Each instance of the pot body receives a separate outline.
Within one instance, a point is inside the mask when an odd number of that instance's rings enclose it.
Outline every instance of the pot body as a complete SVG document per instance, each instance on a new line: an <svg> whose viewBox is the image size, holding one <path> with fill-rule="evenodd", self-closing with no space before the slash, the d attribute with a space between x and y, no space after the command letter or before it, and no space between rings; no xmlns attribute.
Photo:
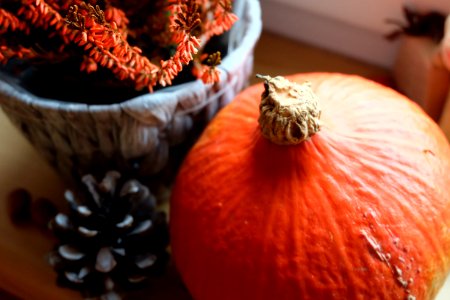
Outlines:
<svg viewBox="0 0 450 300"><path fill-rule="evenodd" d="M221 63L221 82L214 85L206 85L198 80L162 89L151 94L146 94L117 104L105 105L92 105L66 102L38 97L23 88L16 79L0 72L0 105L7 116L45 158L67 179L73 179L84 173L114 168L123 171L132 171L144 176L161 175L180 160L197 135L221 107L227 104L245 87L252 72L254 47L260 35L262 26L259 2L255 0L235 1L235 12L240 19L229 32L228 53Z"/></svg>

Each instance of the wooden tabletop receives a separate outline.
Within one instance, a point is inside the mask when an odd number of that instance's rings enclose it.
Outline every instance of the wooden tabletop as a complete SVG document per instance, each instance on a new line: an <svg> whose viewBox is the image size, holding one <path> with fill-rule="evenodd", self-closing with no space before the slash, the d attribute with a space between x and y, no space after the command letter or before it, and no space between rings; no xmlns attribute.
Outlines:
<svg viewBox="0 0 450 300"><path fill-rule="evenodd" d="M254 73L274 76L279 75L286 75L303 72L337 72L349 74L354 74L370 78L376 78L389 77L389 71L385 69L352 59L338 54L302 43L291 40L269 32L264 32L261 37L256 47L255 52ZM250 80L252 84L261 81L253 77Z"/></svg>
<svg viewBox="0 0 450 300"><path fill-rule="evenodd" d="M55 274L45 261L45 255L51 249L53 241L41 231L31 227L18 227L12 225L6 212L6 201L0 201L0 265L0 287L22 299L31 299L35 300L44 299L81 299L78 293L64 289L55 288ZM273 75L284 75L302 72L323 71L347 73L370 77L388 76L388 71L383 69L350 59L330 52L292 41L270 33L264 32L255 50L255 60L254 73ZM10 191L19 187L23 187L29 190L34 197L45 197L51 199L61 199L65 186L54 170L49 167L17 130L11 124L4 114L0 111L0 199L4 200ZM173 268L171 268L168 275L156 284L157 288L153 288L143 292L148 295L153 295L152 299L177 300L189 300L190 298ZM0 299L10 300L18 298L0 293ZM252 78L251 83L257 82L256 78Z"/></svg>

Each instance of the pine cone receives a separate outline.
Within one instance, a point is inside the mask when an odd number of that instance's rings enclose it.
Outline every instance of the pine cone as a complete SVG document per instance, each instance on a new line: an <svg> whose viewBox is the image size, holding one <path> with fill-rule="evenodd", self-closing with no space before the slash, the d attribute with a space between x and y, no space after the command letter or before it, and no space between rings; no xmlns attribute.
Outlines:
<svg viewBox="0 0 450 300"><path fill-rule="evenodd" d="M91 175L86 175L82 179L85 188L83 200L77 199L72 192L68 191L64 195L70 207L68 214L58 213L49 225L60 242L49 256L49 261L58 274L58 283L73 288L79 289L85 297L102 297L102 299L120 299L117 292L131 288L142 283L151 276L161 274L166 267L169 257L167 250L169 242L168 228L165 213L156 211L156 198L150 193L149 189L134 179L123 180L118 172L112 171L106 174L103 180L99 182Z"/></svg>

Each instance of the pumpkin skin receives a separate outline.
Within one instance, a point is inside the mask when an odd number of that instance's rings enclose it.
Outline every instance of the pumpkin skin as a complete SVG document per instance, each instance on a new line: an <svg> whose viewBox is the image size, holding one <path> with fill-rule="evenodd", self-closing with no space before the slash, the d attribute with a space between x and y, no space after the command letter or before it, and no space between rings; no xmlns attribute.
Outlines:
<svg viewBox="0 0 450 300"><path fill-rule="evenodd" d="M292 75L289 79L297 82L310 81L321 105L321 131L297 146L279 146L262 137L258 123L259 107L263 84L252 86L243 92L216 116L186 158L179 172L172 193L170 218L172 251L175 263L188 289L196 300L351 299L434 299L450 268L450 147L441 130L417 105L395 91L360 77L340 74L312 73Z"/></svg>

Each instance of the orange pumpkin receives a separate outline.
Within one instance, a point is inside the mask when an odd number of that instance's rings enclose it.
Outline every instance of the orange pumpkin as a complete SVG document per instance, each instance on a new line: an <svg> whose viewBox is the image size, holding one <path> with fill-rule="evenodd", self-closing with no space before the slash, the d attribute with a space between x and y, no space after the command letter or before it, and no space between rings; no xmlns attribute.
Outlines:
<svg viewBox="0 0 450 300"><path fill-rule="evenodd" d="M309 81L311 86L287 83L281 78L266 78L264 94L262 83L245 90L212 121L184 161L174 187L171 202L171 237L174 260L186 285L196 300L387 299L433 299L450 269L450 147L441 130L417 105L395 91L360 77L337 74L314 73L293 75L290 79L298 83ZM283 145L291 142L301 142L296 145Z"/></svg>

